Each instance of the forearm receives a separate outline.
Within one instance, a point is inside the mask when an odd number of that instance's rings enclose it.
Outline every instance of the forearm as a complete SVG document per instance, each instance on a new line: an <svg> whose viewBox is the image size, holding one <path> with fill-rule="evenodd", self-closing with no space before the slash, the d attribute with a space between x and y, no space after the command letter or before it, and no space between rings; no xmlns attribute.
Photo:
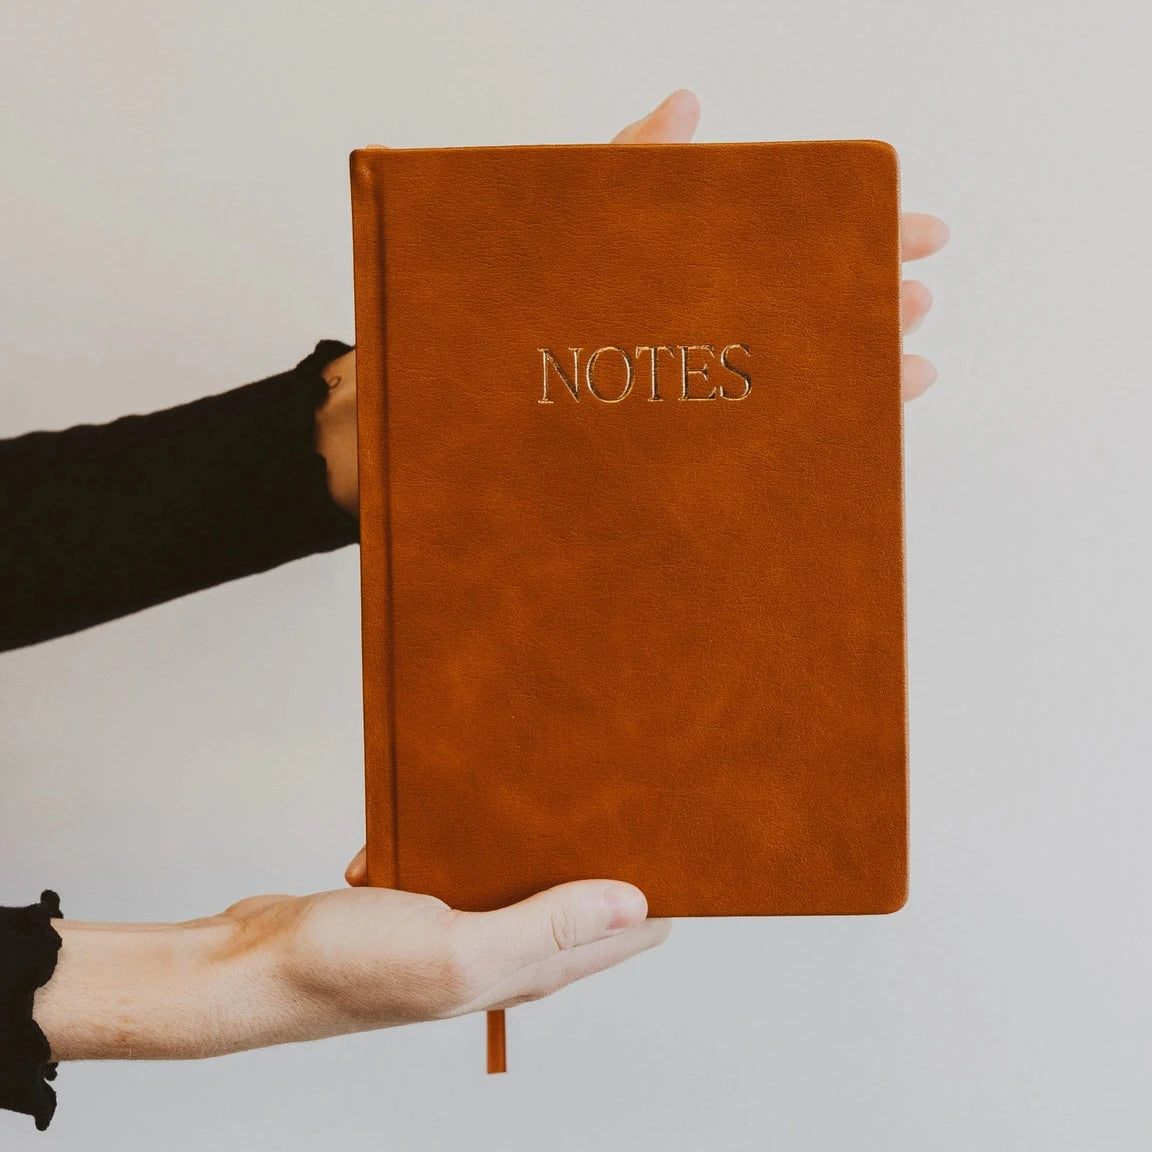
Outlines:
<svg viewBox="0 0 1152 1152"><path fill-rule="evenodd" d="M217 1055L249 1047L260 1004L268 999L269 980L258 949L246 947L237 936L237 928L222 916L180 924L106 924L61 920L52 922L63 940L54 975L35 995L34 1016L50 1043L53 1060L94 1059L186 1059Z"/></svg>
<svg viewBox="0 0 1152 1152"><path fill-rule="evenodd" d="M0 443L0 649L15 648L79 630L207 587L270 568L305 555L340 547L358 540L358 522L329 495L326 461L315 444L319 425L330 426L338 411L319 371L350 347L337 341L322 341L312 355L287 372L166 410L52 432L35 432Z"/></svg>
<svg viewBox="0 0 1152 1152"><path fill-rule="evenodd" d="M401 1021L401 1017L365 1017L361 1004L350 1010L332 991L325 966L310 960L301 966L297 922L313 897L265 896L242 901L219 915L178 923L126 924L52 920L62 942L53 977L35 993L34 1017L50 1044L53 1060L102 1059L198 1059L272 1045L321 1038Z"/></svg>

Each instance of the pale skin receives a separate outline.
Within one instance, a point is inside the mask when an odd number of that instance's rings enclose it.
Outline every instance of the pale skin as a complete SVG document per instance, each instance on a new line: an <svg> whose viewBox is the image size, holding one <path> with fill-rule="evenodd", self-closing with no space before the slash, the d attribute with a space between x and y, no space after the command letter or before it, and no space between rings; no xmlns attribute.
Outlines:
<svg viewBox="0 0 1152 1152"><path fill-rule="evenodd" d="M479 913L454 910L436 897L368 887L363 849L345 870L349 888L303 896L269 895L242 900L216 915L181 923L123 924L53 921L63 940L55 974L35 995L34 1015L51 1044L52 1060L197 1058L511 1006L539 998L661 943L671 928L668 920L648 919L644 893L629 883L594 878L563 884L497 911ZM355 410L355 351L326 366L330 395L316 416L316 448L327 460L330 493L352 515L358 512ZM614 137L616 143L689 142L699 121L699 105L693 94L682 89ZM901 222L902 259L917 260L938 251L948 241L948 227L935 216L904 212ZM905 334L918 328L932 303L927 287L915 279L902 283L902 323ZM935 381L935 368L922 356L906 354L903 360L904 399L917 397Z"/></svg>

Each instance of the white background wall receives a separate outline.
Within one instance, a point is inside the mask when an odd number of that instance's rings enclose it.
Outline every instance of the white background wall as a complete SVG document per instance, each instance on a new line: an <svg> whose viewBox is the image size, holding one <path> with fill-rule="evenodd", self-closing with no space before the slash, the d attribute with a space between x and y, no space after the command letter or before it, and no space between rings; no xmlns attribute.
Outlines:
<svg viewBox="0 0 1152 1152"><path fill-rule="evenodd" d="M703 141L880 137L899 149L905 207L945 216L953 241L940 255L908 268L935 292L935 311L906 345L938 363L940 382L906 412L912 784L912 901L893 918L680 922L664 946L509 1017L510 1075L485 1076L481 1017L187 1064L73 1064L61 1068L57 1120L41 1135L26 1117L0 1114L3 1149L316 1149L620 1149L1137 1150L1152 1133L1149 866L1149 492L1152 479L1148 266L1152 251L1149 108L1152 7L1142 0L738 3L209 3L9 0L0 9L0 121L3 125L0 435L152 410L290 368L322 336L353 339L347 153L356 146L602 141L681 85L701 96ZM333 888L362 838L357 549L306 560L0 659L0 903L27 903L51 885L73 918L157 920L207 915L248 894Z"/></svg>

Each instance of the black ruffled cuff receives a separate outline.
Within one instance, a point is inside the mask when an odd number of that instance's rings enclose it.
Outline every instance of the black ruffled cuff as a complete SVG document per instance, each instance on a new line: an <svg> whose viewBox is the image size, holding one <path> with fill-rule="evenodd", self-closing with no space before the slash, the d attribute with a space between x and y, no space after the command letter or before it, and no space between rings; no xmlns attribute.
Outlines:
<svg viewBox="0 0 1152 1152"><path fill-rule="evenodd" d="M0 907L0 1107L34 1116L36 1129L43 1130L48 1127L56 1108L56 1092L47 1082L56 1077L56 1063L50 1061L51 1050L48 1040L33 1018L34 992L50 979L55 969L61 940L49 919L62 917L56 892L44 890L38 903L27 907Z"/></svg>

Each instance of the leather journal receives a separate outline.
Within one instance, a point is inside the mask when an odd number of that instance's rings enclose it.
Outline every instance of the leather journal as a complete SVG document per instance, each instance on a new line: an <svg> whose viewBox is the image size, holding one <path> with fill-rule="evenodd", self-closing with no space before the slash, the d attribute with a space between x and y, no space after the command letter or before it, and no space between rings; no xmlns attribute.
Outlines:
<svg viewBox="0 0 1152 1152"><path fill-rule="evenodd" d="M491 910L568 879L606 877L639 885L657 917L890 913L907 894L907 792L898 155L890 144L873 139L730 144L565 145L353 150L350 157L355 276L368 872L370 884L429 893L462 910Z"/></svg>

